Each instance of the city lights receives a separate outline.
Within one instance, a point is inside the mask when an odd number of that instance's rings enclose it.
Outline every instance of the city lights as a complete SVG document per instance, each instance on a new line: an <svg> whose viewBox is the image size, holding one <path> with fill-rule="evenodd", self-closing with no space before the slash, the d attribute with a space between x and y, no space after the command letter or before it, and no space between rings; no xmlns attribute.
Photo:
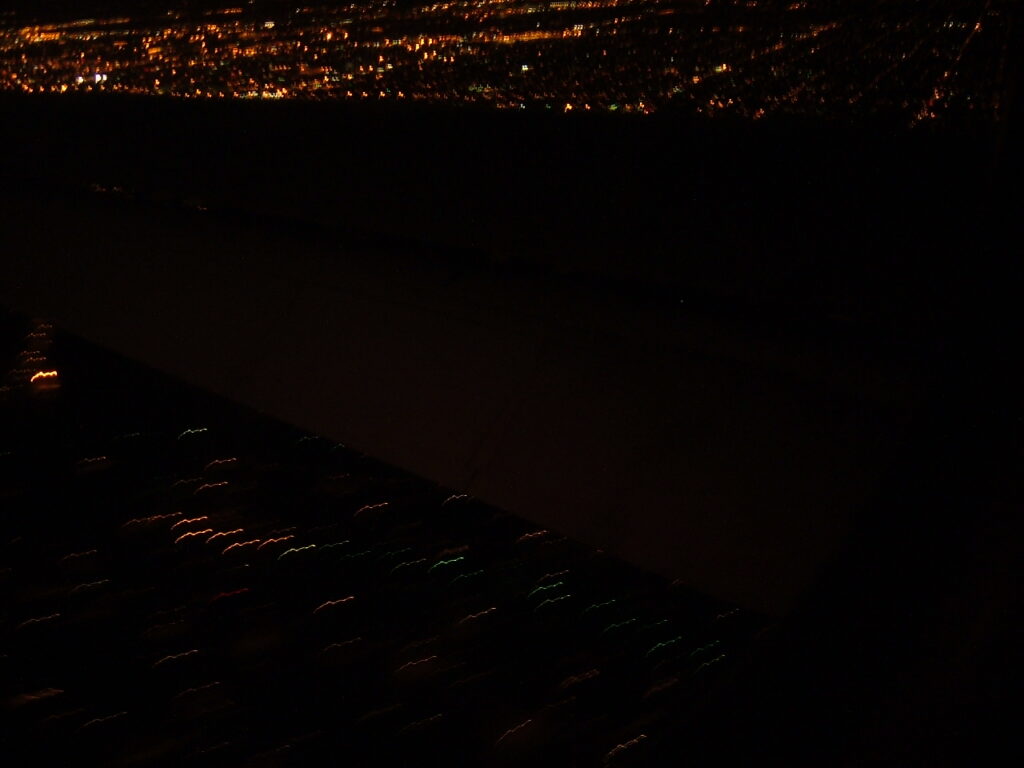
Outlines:
<svg viewBox="0 0 1024 768"><path fill-rule="evenodd" d="M892 115L910 124L939 117L991 119L1000 108L999 71L1010 41L1006 0L947 1L913 0L864 13L849 0L820 3L718 0L699 6L680 0L595 0L543 3L508 0L463 0L410 7L389 0L295 9L271 19L241 7L156 17L93 19L0 29L0 89L34 94L87 92L164 95L185 99L327 99L485 105L497 109L527 108L648 114L670 107L710 117L727 115L756 120L776 113L836 117L873 114Z"/></svg>

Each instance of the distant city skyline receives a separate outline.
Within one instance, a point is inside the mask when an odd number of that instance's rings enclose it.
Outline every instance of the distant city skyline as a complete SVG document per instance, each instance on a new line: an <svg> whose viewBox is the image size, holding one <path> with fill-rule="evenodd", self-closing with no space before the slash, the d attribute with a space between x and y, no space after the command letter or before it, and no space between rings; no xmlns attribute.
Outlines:
<svg viewBox="0 0 1024 768"><path fill-rule="evenodd" d="M851 0L707 0L559 0L544 3L509 0L464 0L427 4L390 2L350 2L295 8L278 4L169 3L165 12L28 23L10 14L0 28L0 90L30 93L106 92L210 99L239 98L418 102L559 111L652 113L666 108L696 115L754 120L781 115L844 121L880 117L898 127L934 121L959 125L998 122L1005 104L1013 6L1006 0L920 0L876 4L870 10Z"/></svg>

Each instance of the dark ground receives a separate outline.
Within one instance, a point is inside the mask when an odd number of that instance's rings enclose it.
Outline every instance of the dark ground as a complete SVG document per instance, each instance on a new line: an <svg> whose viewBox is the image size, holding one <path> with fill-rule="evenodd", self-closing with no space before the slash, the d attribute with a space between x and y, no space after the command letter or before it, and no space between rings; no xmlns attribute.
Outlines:
<svg viewBox="0 0 1024 768"><path fill-rule="evenodd" d="M148 202L194 205L260 218L261 224L320 231L332 239L419 244L446 260L457 256L466 268L487 265L631 285L641 291L706 301L729 312L761 307L892 326L912 334L914 324L937 324L1016 275L1001 249L1018 202L1019 148L995 130L960 135L892 134L891 125L825 126L787 122L755 127L661 115L639 120L608 116L556 116L318 104L188 103L122 99L29 99L9 95L2 99L5 166L10 173L55 184L119 186Z"/></svg>
<svg viewBox="0 0 1024 768"><path fill-rule="evenodd" d="M794 613L760 636L741 675L707 701L703 758L728 764L731 757L800 764L962 765L987 763L1009 739L1008 716L1020 682L1021 598L1019 309L1020 155L1012 134L968 136L889 136L879 130L776 125L755 134L740 126L693 126L671 119L588 121L429 111L415 116L308 105L234 105L4 99L0 137L7 148L5 195L76 198L86 185L123 186L136 200L114 196L112 205L165 209L200 205L236 224L257 221L281 237L401 248L456 274L580 285L660 307L684 299L715 323L763 337L855 351L870 363L896 367L927 383L915 391L908 434L860 511L854 532Z"/></svg>

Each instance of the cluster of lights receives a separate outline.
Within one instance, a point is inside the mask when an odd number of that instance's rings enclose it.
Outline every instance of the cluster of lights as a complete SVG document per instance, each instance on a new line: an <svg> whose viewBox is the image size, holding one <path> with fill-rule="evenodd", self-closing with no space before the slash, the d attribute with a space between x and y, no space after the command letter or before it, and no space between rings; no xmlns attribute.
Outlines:
<svg viewBox="0 0 1024 768"><path fill-rule="evenodd" d="M60 387L59 372L53 368L48 355L48 350L52 343L54 330L51 323L44 321L35 321L32 329L23 339L22 347L17 356L14 364L6 373L0 385L0 395L27 390L33 393L50 392Z"/></svg>
<svg viewBox="0 0 1024 768"><path fill-rule="evenodd" d="M672 103L709 116L729 114L756 119L776 112L850 114L892 111L932 117L959 109L989 114L998 100L1000 62L1009 43L1008 0L914 0L857 17L854 0L833 0L815 5L789 0L709 0L699 7L686 0L558 0L546 3L511 0L455 0L405 9L388 0L364 0L341 6L299 8L270 20L244 8L226 8L187 16L177 11L149 19L110 18L0 29L0 89L35 93L102 92L168 95L181 98L402 100L450 103L485 103L498 108L544 107L567 112L596 110L649 113Z"/></svg>

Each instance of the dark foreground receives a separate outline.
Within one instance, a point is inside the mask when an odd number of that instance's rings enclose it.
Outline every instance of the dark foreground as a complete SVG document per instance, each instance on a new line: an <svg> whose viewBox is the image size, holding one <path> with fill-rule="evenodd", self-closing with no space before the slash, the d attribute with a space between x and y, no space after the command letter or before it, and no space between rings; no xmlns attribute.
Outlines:
<svg viewBox="0 0 1024 768"><path fill-rule="evenodd" d="M752 760L795 765L965 765L1008 745L1007 707L1019 678L1020 519L1012 498L945 482L943 499L918 484L935 480L925 466L882 511L884 529L867 530L839 567L789 619L772 621L704 597L512 516L380 464L339 444L316 438L186 388L39 323L6 316L3 355L11 361L2 392L0 580L5 598L0 627L4 753L17 764L146 765L409 765L438 760L457 765L731 765ZM912 507L923 502L939 513L960 509L975 515L951 526L941 519L911 524ZM39 364L60 375L26 380Z"/></svg>
<svg viewBox="0 0 1024 768"><path fill-rule="evenodd" d="M21 345L3 392L1 577L5 596L0 637L5 754L25 756L13 764L204 765L420 764L430 756L451 764L650 765L718 748L703 723L722 714L707 709L741 669L762 620L627 567L561 536L372 461L337 444L292 430L183 388L86 345L37 324L25 327L5 317L5 356ZM61 375L26 383L18 367L42 355Z"/></svg>
<svg viewBox="0 0 1024 768"><path fill-rule="evenodd" d="M893 137L854 131L681 130L670 122L513 121L446 113L411 122L386 116L223 105L192 111L164 102L21 102L2 128L8 141L4 244L28 282L2 286L22 306L47 297L53 310L182 378L236 392L319 433L327 418L334 436L416 462L518 494L516 511L529 520L553 514L588 535L715 584L764 598L789 574L789 618L719 630L720 607L615 565L557 536L523 539L534 528L368 461L196 396L69 342L53 361L62 372L59 393L20 389L5 406L10 562L6 661L11 661L12 747L161 764L230 743L202 758L221 763L354 756L353 762L420 762L423 753L459 764L526 759L560 765L617 762L957 765L983 762L1009 739L1005 718L1020 676L1020 436L1018 159L1004 137ZM233 549L170 530L179 517L123 524L177 511L218 532L242 528L260 543ZM462 454L484 435L493 451ZM7 359L24 348L16 333Z"/></svg>

